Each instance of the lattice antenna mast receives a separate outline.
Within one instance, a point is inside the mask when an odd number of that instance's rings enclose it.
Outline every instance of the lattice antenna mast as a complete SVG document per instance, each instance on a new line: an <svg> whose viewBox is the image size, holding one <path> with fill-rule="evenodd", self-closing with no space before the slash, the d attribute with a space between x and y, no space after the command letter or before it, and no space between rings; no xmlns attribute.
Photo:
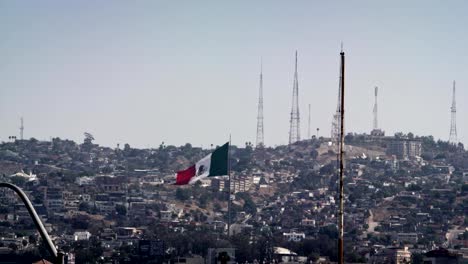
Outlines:
<svg viewBox="0 0 468 264"><path fill-rule="evenodd" d="M295 57L295 70L293 86L293 93L292 104L290 122L289 143L290 144L294 143L300 140L300 117L299 113L298 92L298 82L297 61L297 52L296 50Z"/></svg>
<svg viewBox="0 0 468 264"><path fill-rule="evenodd" d="M311 139L311 129L310 131L311 123L311 106L309 103L308 108L308 139Z"/></svg>
<svg viewBox="0 0 468 264"><path fill-rule="evenodd" d="M261 61L260 79L259 88L259 96L258 107L257 124L256 145L257 148L265 146L264 145L264 135L263 118L264 120L263 113L263 83L262 62L262 58Z"/></svg>
<svg viewBox="0 0 468 264"><path fill-rule="evenodd" d="M332 143L338 146L339 144L340 138L341 118L341 100L342 94L341 90L342 80L341 65L340 68L339 81L338 94L338 98L336 111L334 115L333 116L331 132L331 139ZM339 152L339 148L338 147L337 152ZM343 48L342 46L341 50L342 52Z"/></svg>
<svg viewBox="0 0 468 264"><path fill-rule="evenodd" d="M20 133L20 139L23 140L24 130L24 121L22 116L20 119L21 120Z"/></svg>
<svg viewBox="0 0 468 264"><path fill-rule="evenodd" d="M378 92L378 88L376 85L375 90L375 101L373 111L373 129L376 130L378 129L378 109L377 100Z"/></svg>
<svg viewBox="0 0 468 264"><path fill-rule="evenodd" d="M449 142L453 144L457 144L458 142L457 136L456 121L456 85L454 80L453 83L453 96L451 110L451 124L450 131Z"/></svg>

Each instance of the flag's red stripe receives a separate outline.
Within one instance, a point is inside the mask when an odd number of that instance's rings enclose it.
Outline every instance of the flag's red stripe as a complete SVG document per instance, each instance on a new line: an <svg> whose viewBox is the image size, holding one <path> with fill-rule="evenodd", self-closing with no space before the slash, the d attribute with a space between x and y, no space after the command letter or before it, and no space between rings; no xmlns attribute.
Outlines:
<svg viewBox="0 0 468 264"><path fill-rule="evenodd" d="M178 171L177 174L176 181L176 185L183 185L188 184L190 180L196 173L196 169L195 164L187 169L182 171Z"/></svg>

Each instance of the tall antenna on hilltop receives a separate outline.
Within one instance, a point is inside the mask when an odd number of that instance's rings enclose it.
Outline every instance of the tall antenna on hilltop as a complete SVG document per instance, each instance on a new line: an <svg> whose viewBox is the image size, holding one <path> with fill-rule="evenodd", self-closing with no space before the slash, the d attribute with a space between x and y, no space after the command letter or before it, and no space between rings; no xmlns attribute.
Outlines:
<svg viewBox="0 0 468 264"><path fill-rule="evenodd" d="M20 140L23 140L24 126L23 117L21 117L20 120L21 120L20 133Z"/></svg>
<svg viewBox="0 0 468 264"><path fill-rule="evenodd" d="M378 128L378 114L377 116L378 111L377 100L378 92L378 88L376 85L375 90L375 101L373 111L373 130L377 130Z"/></svg>
<svg viewBox="0 0 468 264"><path fill-rule="evenodd" d="M263 113L263 83L262 62L262 58L261 61L260 79L259 88L259 96L258 107L257 124L256 145L257 148L260 148L264 146L264 135L263 118L264 120Z"/></svg>
<svg viewBox="0 0 468 264"><path fill-rule="evenodd" d="M290 122L289 140L289 144L295 143L296 142L300 140L300 117L299 113L298 92L298 83L297 62L297 52L296 50L295 57L295 69L293 87L293 93L292 104Z"/></svg>
<svg viewBox="0 0 468 264"><path fill-rule="evenodd" d="M456 90L455 85L455 81L453 81L453 96L451 110L451 122L450 131L449 142L453 144L457 144L458 143L456 125L456 95L455 97Z"/></svg>
<svg viewBox="0 0 468 264"><path fill-rule="evenodd" d="M309 103L308 108L308 138L306 139L311 139L311 132L310 128L311 124L311 106Z"/></svg>
<svg viewBox="0 0 468 264"><path fill-rule="evenodd" d="M338 99L336 111L334 115L333 114L331 133L331 140L334 145L338 146L340 139L341 116L341 105L342 89L341 84L342 86L342 78L343 78L341 70L340 71L339 80L338 95ZM341 52L343 49L343 44L341 44ZM339 148L338 151L339 153Z"/></svg>

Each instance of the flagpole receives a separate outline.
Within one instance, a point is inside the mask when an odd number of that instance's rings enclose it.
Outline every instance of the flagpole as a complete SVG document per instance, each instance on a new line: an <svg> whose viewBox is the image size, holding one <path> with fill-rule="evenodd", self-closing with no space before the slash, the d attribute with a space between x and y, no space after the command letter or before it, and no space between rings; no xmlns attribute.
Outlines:
<svg viewBox="0 0 468 264"><path fill-rule="evenodd" d="M231 133L229 136L228 155L228 182L229 180L228 189L228 231L227 229L228 235L227 233L229 239L230 236L231 216L231 161L230 157L231 153L230 147L231 149Z"/></svg>
<svg viewBox="0 0 468 264"><path fill-rule="evenodd" d="M339 162L340 168L339 172L340 176L339 181L340 185L339 186L340 190L339 195L339 227L338 250L339 251L338 258L338 264L344 264L344 183L343 179L344 177L343 172L344 168L343 164L344 132L344 107L345 99L344 101L345 91L345 84L344 80L345 76L345 54L342 49L340 54L341 60L341 89L340 116L341 120L340 129L339 155L340 157Z"/></svg>

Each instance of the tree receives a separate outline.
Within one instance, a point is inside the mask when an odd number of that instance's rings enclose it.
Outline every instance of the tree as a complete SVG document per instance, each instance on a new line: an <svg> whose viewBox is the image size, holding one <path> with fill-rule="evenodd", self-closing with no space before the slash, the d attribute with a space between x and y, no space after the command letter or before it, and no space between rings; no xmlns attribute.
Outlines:
<svg viewBox="0 0 468 264"><path fill-rule="evenodd" d="M422 190L422 186L421 188L420 186L415 184L412 184L408 186L407 189L409 191L420 191Z"/></svg>
<svg viewBox="0 0 468 264"><path fill-rule="evenodd" d="M159 145L159 149L160 151L164 149L165 147L165 142L164 141Z"/></svg>
<svg viewBox="0 0 468 264"><path fill-rule="evenodd" d="M105 174L110 174L114 171L113 170L111 167L107 166L103 168L102 168L101 172Z"/></svg>
<svg viewBox="0 0 468 264"><path fill-rule="evenodd" d="M314 149L310 152L310 154L312 159L316 159L318 156L318 151Z"/></svg>
<svg viewBox="0 0 468 264"><path fill-rule="evenodd" d="M26 182L27 181L24 177L18 176L14 176L10 178L11 182L15 185L19 186L19 187L23 186Z"/></svg>
<svg viewBox="0 0 468 264"><path fill-rule="evenodd" d="M76 254L76 263L98 263L98 259L102 256L103 252L102 245L101 247L101 242L94 237L91 237L89 241L79 241L72 245Z"/></svg>
<svg viewBox="0 0 468 264"><path fill-rule="evenodd" d="M180 200L181 201L185 201L189 199L190 197L190 193L188 189L178 188L176 191L176 199Z"/></svg>
<svg viewBox="0 0 468 264"><path fill-rule="evenodd" d="M253 249L251 244L249 242L250 239L248 235L240 233L231 237L231 241L236 249L236 261L239 263L244 263L252 260L252 258L251 254Z"/></svg>
<svg viewBox="0 0 468 264"><path fill-rule="evenodd" d="M9 213L9 209L8 206L2 205L0 205L0 214L5 214Z"/></svg>
<svg viewBox="0 0 468 264"><path fill-rule="evenodd" d="M354 139L354 135L352 133L348 133L345 137L345 143L346 141L349 145L349 143L353 143Z"/></svg>
<svg viewBox="0 0 468 264"><path fill-rule="evenodd" d="M316 252L312 252L312 253L308 255L308 260L314 262L318 260L320 256L320 254Z"/></svg>
<svg viewBox="0 0 468 264"><path fill-rule="evenodd" d="M129 152L131 149L130 145L127 143L124 145L124 152Z"/></svg>
<svg viewBox="0 0 468 264"><path fill-rule="evenodd" d="M217 260L222 264L227 264L230 259L230 258L227 252L223 251L223 252L218 253Z"/></svg>
<svg viewBox="0 0 468 264"><path fill-rule="evenodd" d="M335 170L335 165L331 163L328 164L320 168L320 174L323 175L329 175L334 174Z"/></svg>
<svg viewBox="0 0 468 264"><path fill-rule="evenodd" d="M9 248L13 250L14 251L16 251L18 248L18 246L14 243L13 242L9 244L8 247Z"/></svg>
<svg viewBox="0 0 468 264"><path fill-rule="evenodd" d="M88 229L90 222L91 222L89 218L87 217L85 218L81 217L79 218L73 218L71 221L71 225L73 229L81 229L83 230Z"/></svg>
<svg viewBox="0 0 468 264"><path fill-rule="evenodd" d="M405 135L401 132L396 132L394 135L395 138L398 139L403 138Z"/></svg>
<svg viewBox="0 0 468 264"><path fill-rule="evenodd" d="M84 143L87 144L92 144L92 141L95 139L92 134L91 134L87 132L85 132L84 135L85 136Z"/></svg>
<svg viewBox="0 0 468 264"><path fill-rule="evenodd" d="M35 245L37 242L37 240L35 236L33 235L29 235L28 239L28 243L31 244Z"/></svg>
<svg viewBox="0 0 468 264"><path fill-rule="evenodd" d="M126 216L125 215L127 214L127 209L124 205L116 204L115 208L118 215Z"/></svg>
<svg viewBox="0 0 468 264"><path fill-rule="evenodd" d="M424 255L420 253L413 253L411 258L411 263L416 264L420 264L424 263L423 261Z"/></svg>
<svg viewBox="0 0 468 264"><path fill-rule="evenodd" d="M247 142L245 143L246 149L247 151L251 152L253 149L253 144L251 142Z"/></svg>
<svg viewBox="0 0 468 264"><path fill-rule="evenodd" d="M244 196L244 203L243 210L249 214L255 214L257 210L256 204L253 201L250 196L246 193L246 196Z"/></svg>
<svg viewBox="0 0 468 264"><path fill-rule="evenodd" d="M468 193L468 184L463 184L462 187L462 193Z"/></svg>
<svg viewBox="0 0 468 264"><path fill-rule="evenodd" d="M200 195L199 199L199 203L201 208L205 208L210 197L209 196L207 193L204 193Z"/></svg>
<svg viewBox="0 0 468 264"><path fill-rule="evenodd" d="M215 202L213 206L214 212L217 212L221 211L222 207L221 206L218 202Z"/></svg>
<svg viewBox="0 0 468 264"><path fill-rule="evenodd" d="M88 211L90 210L90 206L89 206L88 202L81 202L79 205L79 211Z"/></svg>
<svg viewBox="0 0 468 264"><path fill-rule="evenodd" d="M185 155L190 156L191 154L192 149L192 145L190 143L186 143L185 145L181 147L181 150Z"/></svg>

